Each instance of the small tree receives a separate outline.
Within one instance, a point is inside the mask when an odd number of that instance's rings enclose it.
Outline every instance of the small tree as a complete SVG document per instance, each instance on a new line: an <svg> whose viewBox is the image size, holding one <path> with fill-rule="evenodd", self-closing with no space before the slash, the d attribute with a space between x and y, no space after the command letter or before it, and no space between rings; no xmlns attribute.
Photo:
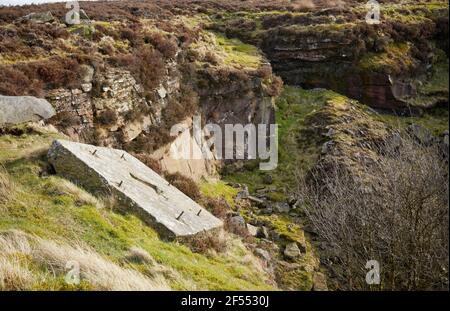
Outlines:
<svg viewBox="0 0 450 311"><path fill-rule="evenodd" d="M449 262L448 164L437 146L423 146L402 133L399 140L388 140L376 149L379 158L371 164L364 163L350 169L335 163L318 166L307 180L300 182L299 192L306 204L306 212L319 237L329 244L329 252L334 264L330 266L330 271L336 278L341 288L348 289L419 290L439 290L448 289L448 270ZM377 260L380 264L381 284L377 286L366 285L366 263L370 260Z"/></svg>

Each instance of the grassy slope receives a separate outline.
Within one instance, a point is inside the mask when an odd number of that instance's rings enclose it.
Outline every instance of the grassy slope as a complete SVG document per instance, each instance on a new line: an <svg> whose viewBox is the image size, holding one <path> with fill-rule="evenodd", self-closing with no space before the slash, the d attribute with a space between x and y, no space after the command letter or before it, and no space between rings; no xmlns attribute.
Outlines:
<svg viewBox="0 0 450 311"><path fill-rule="evenodd" d="M232 239L230 251L225 254L200 255L192 253L188 248L177 243L160 241L153 230L134 217L115 213L77 187L71 186L58 177L40 178L38 173L45 164L45 157L40 151L45 151L52 139L52 135L29 134L22 137L0 136L0 163L4 163L16 186L15 197L7 206L0 219L0 232L12 228L22 230L47 239L69 242L83 241L114 262L123 264L123 258L130 247L139 246L148 252L157 262L176 274L166 274L172 289L274 289L266 284L267 275L254 266L254 259L237 239ZM329 91L323 90L307 91L287 86L277 103L277 121L279 125L280 155L278 168L270 173L278 190L272 194L274 199L284 201L294 187L297 169L306 170L314 164L324 139L320 134L309 131L305 124L306 117L323 106L324 102L339 95ZM237 40L229 39L214 33L215 41L214 51L225 55L223 62L229 66L257 68L261 61L256 49ZM388 115L379 116L381 120L394 125L399 124L403 126L412 122L422 124L437 133L448 127L448 111L438 112L419 118L399 118ZM257 169L257 162L248 162L244 171L224 175L224 180L248 184L251 191L266 186L263 181L265 174ZM305 238L300 224L293 224L289 216L272 215L260 217L263 221L271 224L287 240L299 240ZM283 286L295 289L311 289L311 275L303 271L295 270L284 275ZM203 192L210 196L224 195L231 204L236 191L222 182L201 185ZM60 277L40 284L37 289L47 288L56 289L66 288ZM309 256L302 259L304 264L313 264L315 259L309 245ZM135 264L130 267L145 272L145 266ZM374 54L374 59L382 62L387 59Z"/></svg>
<svg viewBox="0 0 450 311"><path fill-rule="evenodd" d="M258 162L247 162L242 171L225 171L223 177L225 181L242 183L248 185L251 192L264 187L273 187L277 190L271 194L273 201L286 201L288 195L295 191L297 175L310 169L316 162L320 153L320 148L327 138L311 129L307 122L308 117L315 115L328 102L334 103L330 107L339 106L341 102L348 102L347 98L329 90L304 90L300 88L286 86L276 104L277 108L276 121L279 127L279 163L276 169L268 173L258 170ZM435 134L440 134L443 130L448 129L448 110L444 109L426 113L423 117L400 117L393 115L373 115L376 120L384 122L394 128L401 128L413 123L426 127ZM257 215L258 220L268 224L277 231L285 241L296 241L305 239L304 233L302 229L302 223L295 222L290 216L273 214L269 216ZM307 289L310 284L310 275L304 271L294 270L284 274L282 282L278 284L284 287L296 289ZM302 259L302 264L314 266L316 260L312 246L308 243L308 256ZM273 177L273 184L268 186L264 182L264 177L267 173ZM248 217L248 211L242 211L244 217ZM227 193L222 185L219 192Z"/></svg>
<svg viewBox="0 0 450 311"><path fill-rule="evenodd" d="M224 254L201 255L192 253L187 247L173 242L164 242L159 239L154 231L134 216L118 214L104 207L104 203L95 199L81 189L56 176L45 178L39 177L39 173L46 164L45 153L50 143L57 134L40 134L32 133L19 136L4 135L0 137L0 162L6 167L15 185L14 198L3 208L0 220L0 232L11 229L18 229L47 239L70 243L76 241L84 242L113 262L145 272L145 265L135 264L130 266L122 261L126 253L132 246L137 246L147 251L158 263L167 268L166 276L172 289L273 289L266 284L267 276L254 265L254 258L237 239L232 239L230 251ZM327 100L340 98L338 94L324 90L315 90L309 91L287 86L277 103L277 123L279 124L280 156L278 168L270 173L279 192L275 194L282 202L295 185L295 173L297 169L308 169L316 161L321 143L324 141L320 134L309 131L305 123L305 119L322 107ZM285 241L305 239L300 223L292 223L290 216L273 215L260 216L260 220L271 225ZM249 184L251 191L264 186L263 178L265 174L258 170L256 163L249 163L244 171L227 174L224 180ZM381 120L406 124L410 122L418 123L437 131L448 126L448 113L443 115L437 114L420 118L398 118L394 116L380 116ZM285 273L282 286L294 289L309 289L312 283L311 274L305 271L293 270ZM231 204L237 191L222 182L202 184L202 192L210 196L224 196ZM42 271L48 277L34 289L68 289L61 276L52 277L47 271ZM316 260L312 249L309 244L309 256L302 259L302 265L314 265ZM90 289L89 284L82 283L80 289ZM36 266L37 271L48 268Z"/></svg>
<svg viewBox="0 0 450 311"><path fill-rule="evenodd" d="M241 172L225 174L224 179L228 181L234 181L248 184L251 191L265 186L264 181L264 176L269 173L273 178L273 185L284 192L292 191L295 183L295 175L298 170L307 170L315 163L321 145L324 141L321 136L310 132L305 123L306 117L321 107L327 100L339 96L332 91L322 90L305 90L298 88L286 86L282 94L276 104L276 120L279 130L279 158L278 167L274 170L266 173L258 169L258 163L254 162L249 162L245 165L245 169Z"/></svg>
<svg viewBox="0 0 450 311"><path fill-rule="evenodd" d="M332 91L322 90L316 90L310 91L286 86L276 105L277 109L276 121L279 127L279 163L276 169L267 173L260 171L257 162L248 162L242 171L226 172L223 177L225 181L242 183L248 185L251 193L260 188L268 187L264 182L264 176L269 173L273 179L273 184L269 186L277 189L269 195L273 201L286 201L288 195L295 191L297 173L307 170L312 167L317 160L320 151L320 147L324 140L320 134L312 132L306 124L306 118L322 107L327 102L340 96ZM287 215L271 214L273 215L256 215L257 219L276 231L281 236L282 244L294 241L305 241L307 246L307 254L301 258L299 262L301 269L279 270L279 285L285 288L297 290L310 290L312 286L312 274L309 269L318 265L318 260L313 247L305 237L301 223ZM244 217L255 218L254 214L250 216L250 211L240 210Z"/></svg>
<svg viewBox="0 0 450 311"><path fill-rule="evenodd" d="M338 101L344 97L332 91L319 89L313 90L304 90L300 88L286 86L276 104L276 122L279 128L279 163L276 169L267 173L259 170L257 162L249 162L244 166L244 170L240 172L225 173L224 180L248 184L251 191L264 187L264 176L269 173L273 178L273 184L285 193L293 190L297 171L306 171L315 163L320 151L320 146L327 140L322 135L311 131L305 120L319 109L329 100ZM449 114L447 109L443 108L428 111L421 117L402 117L391 114L382 114L375 116L378 120L382 121L394 128L402 128L412 124L418 124L430 130L433 134L438 135L449 128L448 123Z"/></svg>
<svg viewBox="0 0 450 311"><path fill-rule="evenodd" d="M187 247L175 242L162 242L154 231L134 216L117 214L79 188L56 176L45 178L39 177L39 173L45 165L45 152L55 135L24 134L20 137L5 135L0 137L0 163L3 163L15 184L14 198L3 208L0 219L0 232L12 229L16 229L51 240L69 243L77 241L83 242L113 262L124 264L123 259L130 247L136 246L145 250L160 264L173 272L165 275L172 289L231 290L269 290L274 288L266 284L267 275L255 264L256 260L243 246L241 242L235 238L229 238L230 249L224 254L213 254L203 255L192 253ZM37 288L66 289L62 276L50 277ZM131 268L145 271L145 266L135 265ZM49 269L41 266L35 269Z"/></svg>
<svg viewBox="0 0 450 311"><path fill-rule="evenodd" d="M192 44L191 49L198 51L200 50L207 51L214 55L219 64L223 66L228 66L233 68L246 69L258 69L261 65L263 60L261 51L252 45L246 44L237 39L230 39L219 33L207 31L202 31L203 40Z"/></svg>
<svg viewBox="0 0 450 311"><path fill-rule="evenodd" d="M363 56L359 63L360 68L371 71L388 71L393 68L398 67L402 68L402 70L406 70L410 69L413 65L412 59L410 55L409 56L410 46L405 43L391 43L386 47L386 51L381 53L368 53Z"/></svg>

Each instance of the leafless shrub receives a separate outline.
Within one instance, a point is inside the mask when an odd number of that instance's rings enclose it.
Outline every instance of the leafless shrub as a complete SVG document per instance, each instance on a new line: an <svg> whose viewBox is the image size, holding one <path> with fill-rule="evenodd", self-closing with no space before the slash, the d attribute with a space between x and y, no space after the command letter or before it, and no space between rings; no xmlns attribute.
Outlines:
<svg viewBox="0 0 450 311"><path fill-rule="evenodd" d="M340 287L347 289L422 290L439 290L448 289L448 249L449 225L448 202L448 163L443 159L435 146L424 147L403 133L395 145L392 140L384 142L378 149L379 159L371 165L361 165L359 171L355 173L355 169L349 170L337 164L318 167L306 182L300 182L300 195L304 198L307 214L319 237L329 244L329 256L334 264L330 265L330 273L336 277ZM368 260L377 260L381 266L381 284L377 287L367 285L365 281L366 270L365 265Z"/></svg>
<svg viewBox="0 0 450 311"><path fill-rule="evenodd" d="M146 251L143 249L139 247L133 246L135 247L131 247L125 257L126 260L133 263L143 263L155 265L156 263L152 256Z"/></svg>
<svg viewBox="0 0 450 311"><path fill-rule="evenodd" d="M152 44L165 58L169 59L175 57L176 53L177 53L178 47L176 41L172 38L170 38L163 34L159 32L153 32L145 34L144 38L144 42Z"/></svg>
<svg viewBox="0 0 450 311"><path fill-rule="evenodd" d="M161 163L157 160L151 157L149 154L145 153L134 153L133 156L134 156L139 160L158 174L161 175L162 173L162 167Z"/></svg>
<svg viewBox="0 0 450 311"><path fill-rule="evenodd" d="M34 268L38 266L44 267L59 277L64 276L67 272L66 264L72 261L78 263L80 267L80 278L88 283L96 290L166 290L170 289L164 278L160 275L150 278L135 270L122 267L102 256L86 245L69 245L33 237L19 231L12 230L0 233L0 290L14 290L18 289L29 290L40 282L47 282L53 276L42 273Z"/></svg>
<svg viewBox="0 0 450 311"><path fill-rule="evenodd" d="M55 124L62 127L67 127L76 126L81 124L81 120L79 116L75 112L71 111L62 111L58 113L53 117L51 119L52 124Z"/></svg>
<svg viewBox="0 0 450 311"><path fill-rule="evenodd" d="M213 198L204 196L202 199L202 204L215 216L221 219L225 219L231 211L231 207L230 206L224 198Z"/></svg>
<svg viewBox="0 0 450 311"><path fill-rule="evenodd" d="M213 250L218 253L223 253L227 248L227 236L223 231L215 232L207 231L209 232L202 232L195 235L195 236L188 239L187 244L193 252L205 254Z"/></svg>
<svg viewBox="0 0 450 311"><path fill-rule="evenodd" d="M199 188L195 181L190 178L180 174L181 173L175 173L171 174L165 174L165 177L168 182L172 185L177 188L192 199L196 201L200 199L201 197L200 189Z"/></svg>
<svg viewBox="0 0 450 311"><path fill-rule="evenodd" d="M111 109L107 109L99 114L97 118L97 119L101 124L106 125L112 125L116 123L118 119L117 115L115 111Z"/></svg>

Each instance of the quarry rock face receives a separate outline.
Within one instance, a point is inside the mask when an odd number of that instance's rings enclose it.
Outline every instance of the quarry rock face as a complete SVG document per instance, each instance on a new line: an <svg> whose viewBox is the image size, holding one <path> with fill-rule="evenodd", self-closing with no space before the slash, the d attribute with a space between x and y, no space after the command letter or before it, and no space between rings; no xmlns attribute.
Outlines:
<svg viewBox="0 0 450 311"><path fill-rule="evenodd" d="M30 96L4 96L0 95L0 126L7 124L18 124L28 122L34 122L50 118L55 115L55 111L52 106L46 100Z"/></svg>
<svg viewBox="0 0 450 311"><path fill-rule="evenodd" d="M90 145L61 140L55 140L48 153L48 158L58 174L67 178L98 195L111 195L118 200L118 204L123 211L134 213L155 229L162 236L169 239L192 236L200 232L206 231L221 227L223 223L160 176L141 162L129 154L121 150Z"/></svg>
<svg viewBox="0 0 450 311"><path fill-rule="evenodd" d="M215 27L229 37L236 37L247 43L258 46L270 62L275 73L281 77L285 84L300 86L307 89L320 88L327 88L357 100L373 108L393 110L403 115L410 113L410 106L417 106L412 114L420 113L422 109L432 108L446 99L428 97L424 104L417 105L413 98L418 98L421 102L421 85L431 73L430 68L437 64L432 58L441 53L427 44L427 40L439 42L439 46L448 56L448 44L447 33L448 15L445 19L445 11L431 10L421 22L414 25L408 24L409 32L398 31L398 21L386 19L385 24L397 30L384 32L364 22L353 14L336 7L325 11L313 10L305 15L285 14L277 14L260 18L254 16L246 19L240 16L230 16L216 23ZM410 47L403 47L400 51L390 42L394 41L409 42L409 36L414 32L419 34L421 42ZM393 56L397 54L398 60L387 65ZM239 26L246 22L247 27ZM258 18L261 25L255 23Z"/></svg>
<svg viewBox="0 0 450 311"><path fill-rule="evenodd" d="M169 106L180 92L180 76L176 62L166 64L167 70L162 82L155 90L156 94L152 100L148 100L143 94L145 89L137 82L128 70L107 67L101 72L95 72L91 66L82 65L81 89L52 89L46 97L58 114L49 122L73 140L108 147L124 149L140 135L149 134L154 126L161 126L163 110ZM214 81L218 72L208 73L201 69L199 74L207 85L201 88L196 87L197 82L192 81L193 86L199 97L199 107L195 114L202 114L208 123L227 124L266 124L275 123L274 99L265 92L261 79L256 77L243 81L236 78L231 81L226 80ZM214 157L197 159L191 158L187 159L179 158L177 154L182 153L188 145L197 150L200 145L185 133L175 138L173 142L164 144L153 150L151 156L158 161L165 170L171 173L177 172L195 180L216 174L218 162ZM192 126L191 115L182 122ZM109 116L105 121L104 115Z"/></svg>
<svg viewBox="0 0 450 311"><path fill-rule="evenodd" d="M344 31L339 37L335 34L331 35L324 33L305 34L301 33L297 34L283 33L277 36L268 36L262 47L270 59L276 73L280 75L287 84L300 85L306 88L328 88L363 102L371 107L383 109L396 109L401 110L407 108L402 99L406 95L411 95L412 91L405 85L400 82L401 77L391 77L385 73L359 69L351 64L358 59L358 47L357 38Z"/></svg>
<svg viewBox="0 0 450 311"><path fill-rule="evenodd" d="M213 152L209 150L202 151L201 142L198 142L192 134L187 130L178 135L171 143L160 148L152 153L152 157L159 160L162 169L172 174L175 173L179 173L192 179L198 181L205 177L212 176L217 174L217 167L219 164ZM192 119L187 119L182 124L188 128L192 128ZM206 154L202 155L204 151Z"/></svg>
<svg viewBox="0 0 450 311"><path fill-rule="evenodd" d="M208 81L208 88L200 87L196 89L200 97L200 103L203 114L212 122L222 126L225 124L246 124L250 123L257 124L271 124L275 123L275 117L274 98L265 92L261 79L257 77L252 77L247 80L236 77L226 78L217 77L212 73L206 70L198 73L206 81Z"/></svg>
<svg viewBox="0 0 450 311"><path fill-rule="evenodd" d="M147 118L142 121L129 120L125 117L134 111L139 111L148 106L141 94L141 87L135 80L130 73L124 70L109 68L95 79L95 83L99 85L98 89L93 89L93 69L87 66L83 66L82 84L80 89L53 89L46 97L55 108L59 117L57 120L52 120L53 124L64 133L75 140L92 143L91 134L97 127L98 137L95 143L107 146L120 146L119 141L129 141L133 139L149 126L153 121ZM112 121L108 120L107 124L101 124L94 116L100 116L111 111L115 113Z"/></svg>

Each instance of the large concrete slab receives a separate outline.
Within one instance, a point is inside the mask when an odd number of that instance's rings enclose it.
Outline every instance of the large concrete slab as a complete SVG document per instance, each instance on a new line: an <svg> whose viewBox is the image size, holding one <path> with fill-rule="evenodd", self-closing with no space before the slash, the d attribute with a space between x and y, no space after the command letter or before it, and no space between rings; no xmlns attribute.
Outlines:
<svg viewBox="0 0 450 311"><path fill-rule="evenodd" d="M223 226L222 221L215 217L152 170L131 155L121 150L107 148L61 140L55 140L48 153L49 162L53 165L57 173L69 179L96 194L103 195L114 195L119 201L119 205L126 211L134 213L153 227L162 235L168 238L186 237Z"/></svg>

